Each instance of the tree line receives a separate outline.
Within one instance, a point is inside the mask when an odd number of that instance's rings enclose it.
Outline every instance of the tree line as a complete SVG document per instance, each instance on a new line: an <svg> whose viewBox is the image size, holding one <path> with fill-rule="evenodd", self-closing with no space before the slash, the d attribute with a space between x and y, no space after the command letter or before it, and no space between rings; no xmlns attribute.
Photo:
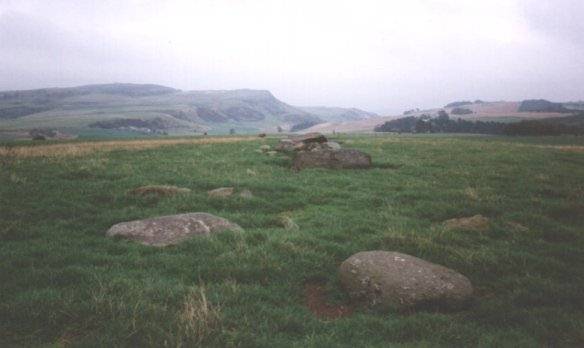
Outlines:
<svg viewBox="0 0 584 348"><path fill-rule="evenodd" d="M565 134L584 135L584 113L572 116L541 120L527 120L515 123L505 123L490 121L472 121L464 120L459 118L455 120L451 119L445 111L441 110L436 118L428 115L423 115L418 117L410 116L388 121L375 127L376 132L420 133L460 133L483 134L522 135L560 135Z"/></svg>

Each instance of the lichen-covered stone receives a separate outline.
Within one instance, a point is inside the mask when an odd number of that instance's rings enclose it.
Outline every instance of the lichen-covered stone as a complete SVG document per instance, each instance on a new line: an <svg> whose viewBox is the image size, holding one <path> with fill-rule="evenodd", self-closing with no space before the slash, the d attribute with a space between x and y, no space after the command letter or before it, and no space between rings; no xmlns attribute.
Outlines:
<svg viewBox="0 0 584 348"><path fill-rule="evenodd" d="M207 236L227 230L242 231L240 226L223 218L206 213L187 213L185 214L173 215L119 223L111 227L105 234L109 237L118 236L147 245L160 247L177 244L195 236Z"/></svg>
<svg viewBox="0 0 584 348"><path fill-rule="evenodd" d="M377 251L365 251L353 255L340 265L340 279L343 286L354 300L371 308L385 310L397 310L424 305L438 305L452 307L465 303L473 293L473 288L469 280L461 274L448 268L405 254L397 252Z"/></svg>

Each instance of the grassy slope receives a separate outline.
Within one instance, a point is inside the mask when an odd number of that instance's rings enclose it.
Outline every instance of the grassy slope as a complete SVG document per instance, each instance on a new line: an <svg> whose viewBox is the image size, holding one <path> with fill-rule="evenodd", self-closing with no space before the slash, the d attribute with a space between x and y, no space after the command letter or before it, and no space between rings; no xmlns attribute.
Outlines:
<svg viewBox="0 0 584 348"><path fill-rule="evenodd" d="M371 152L376 168L364 171L307 170L296 174L287 169L288 159L267 157L253 151L263 142L276 143L271 139L231 144L183 145L144 150L95 153L82 158L16 159L1 158L0 199L0 343L25 345L51 343L89 345L175 346L181 344L264 346L352 346L423 345L491 346L584 345L584 240L582 235L584 223L584 158L582 138L516 138L423 136L383 136L340 139L348 146ZM476 302L465 311L450 313L381 314L358 311L353 316L329 322L316 319L304 305L303 284L311 279L326 283L330 302L344 303L347 299L338 284L337 265L355 252L374 249L397 250L451 267L468 276L476 287ZM156 249L104 237L104 232L116 222L153 216L203 210L231 219L247 229L243 234L225 233L208 239L198 238L176 247ZM127 197L125 192L143 184L170 184L192 188L190 195L157 200ZM492 229L485 233L442 230L438 224L445 219L481 213L493 219ZM253 190L255 198L247 202L241 199L213 200L206 197L206 190L227 185ZM278 215L288 213L301 227L300 231L286 231L279 226ZM547 145L578 145L579 153L552 148ZM510 221L528 227L528 231L509 226ZM205 306L203 291L212 307Z"/></svg>
<svg viewBox="0 0 584 348"><path fill-rule="evenodd" d="M116 106L95 108L91 107L79 108L71 110L63 110L59 109L44 112L9 120L0 120L0 130L13 131L43 128L57 129L84 137L88 134L93 134L98 137L107 137L113 130L94 128L88 128L90 124L100 121L123 118L140 119L146 120L157 118L167 119L175 123L181 124L184 128L167 130L173 134L192 133L197 124L178 119L159 111L165 108L169 109L187 107L180 105L157 105L153 106L147 105L136 105L134 106ZM236 130L238 134L256 133L261 129L275 129L283 121L271 118L261 121L255 121L242 122L232 121L211 123L206 121L199 124L210 128L208 134L228 134L231 128ZM0 140L7 139L0 134ZM114 132L119 136L120 132ZM134 132L134 136L140 135Z"/></svg>
<svg viewBox="0 0 584 348"><path fill-rule="evenodd" d="M32 107L46 106L49 110L15 118L0 118L0 130L14 132L0 132L0 140L15 136L15 131L23 131L35 128L52 128L79 135L83 137L88 134L109 137L112 130L87 127L97 121L119 118L150 119L157 117L165 118L180 124L181 128L166 130L172 135L192 134L193 130L201 131L200 126L209 127L209 134L228 134L233 127L239 134L256 133L262 129L276 130L277 126L301 122L306 119L315 118L300 109L281 102L266 91L252 90L208 91L192 91L134 97L116 94L93 93L61 97L54 96L48 99L48 104L36 104L32 95L37 94L38 99L44 95L41 90L23 91L31 95L27 98L23 97L4 100L0 100L0 109L17 106ZM176 111L193 110L194 106L213 110L228 120L189 119L190 121L175 118L165 112L165 110ZM233 114L250 112L260 119L255 121L233 119ZM70 89L79 92L84 86ZM126 87L131 91L141 86ZM96 85L89 88L100 88L100 85ZM116 132L116 135L121 136L123 132Z"/></svg>
<svg viewBox="0 0 584 348"><path fill-rule="evenodd" d="M152 111L128 111L124 109L120 109L112 108L113 109L99 110L68 111L64 112L60 111L50 111L23 117L12 120L5 121L1 124L3 129L18 129L41 128L73 129L80 128L86 128L91 124L100 121L121 118L148 119L152 119L157 117L171 120L178 123L183 123L186 127L189 123L177 119L163 113Z"/></svg>

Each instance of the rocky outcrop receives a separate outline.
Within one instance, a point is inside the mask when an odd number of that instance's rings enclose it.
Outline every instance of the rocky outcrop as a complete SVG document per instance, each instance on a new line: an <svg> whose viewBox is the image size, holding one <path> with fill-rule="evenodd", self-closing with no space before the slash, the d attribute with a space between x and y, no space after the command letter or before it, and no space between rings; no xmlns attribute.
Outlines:
<svg viewBox="0 0 584 348"><path fill-rule="evenodd" d="M278 151L292 154L294 155L292 167L295 170L301 170L307 168L351 169L362 169L371 167L371 156L361 151L352 149L342 149L339 143L330 141L323 135L319 133L308 133L301 135L282 139L275 149Z"/></svg>
<svg viewBox="0 0 584 348"><path fill-rule="evenodd" d="M293 136L280 140L280 141L276 148L277 151L287 152L300 151L308 151L319 146L320 148L319 144L327 143L327 138L323 134L317 133L308 133L301 135L297 136Z"/></svg>

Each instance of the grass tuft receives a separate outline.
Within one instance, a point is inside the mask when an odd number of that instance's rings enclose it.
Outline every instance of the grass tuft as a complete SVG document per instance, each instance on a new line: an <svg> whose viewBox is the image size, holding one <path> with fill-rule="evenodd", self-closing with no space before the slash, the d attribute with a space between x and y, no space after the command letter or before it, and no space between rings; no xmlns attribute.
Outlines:
<svg viewBox="0 0 584 348"><path fill-rule="evenodd" d="M214 332L219 329L221 324L220 307L216 305L212 305L208 300L206 294L206 288L201 285L196 288L190 288L187 294L184 296L182 310L178 312L177 319L177 323L180 340L187 346L193 343L199 344Z"/></svg>

